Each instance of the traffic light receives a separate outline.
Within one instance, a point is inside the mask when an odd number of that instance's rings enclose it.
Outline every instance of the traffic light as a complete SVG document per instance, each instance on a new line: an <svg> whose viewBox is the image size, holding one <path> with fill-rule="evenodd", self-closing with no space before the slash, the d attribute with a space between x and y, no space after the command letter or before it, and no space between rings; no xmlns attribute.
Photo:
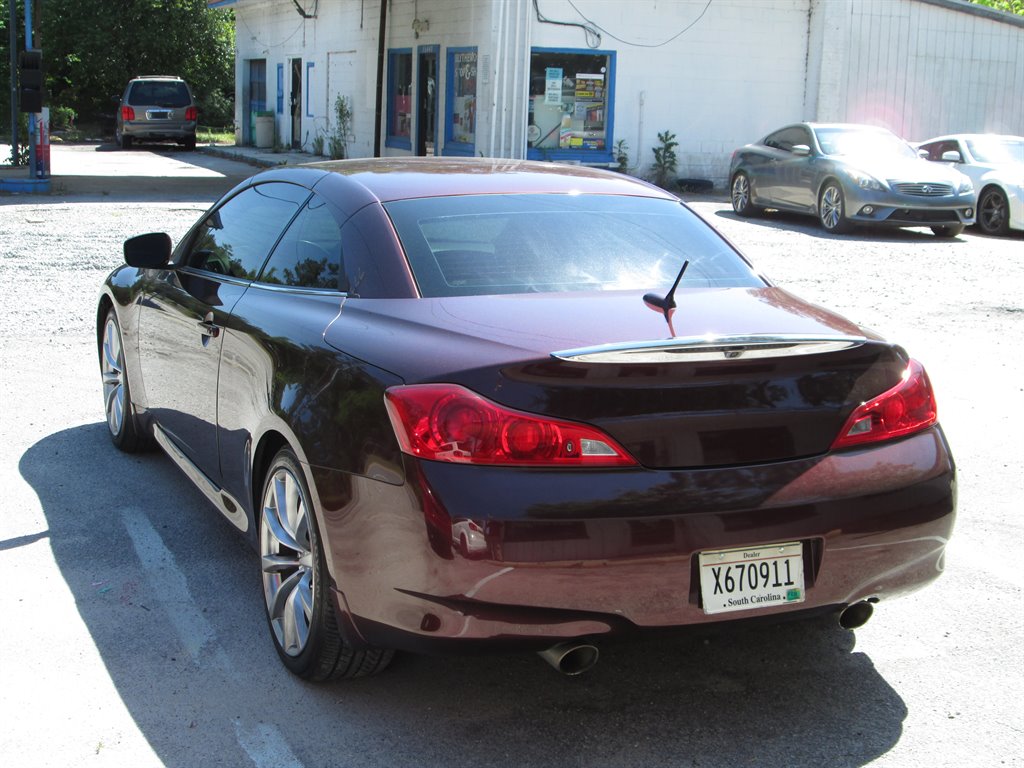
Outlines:
<svg viewBox="0 0 1024 768"><path fill-rule="evenodd" d="M31 49L20 52L19 57L19 111L30 113L38 113L42 111L43 97L43 85L42 52L37 49Z"/></svg>

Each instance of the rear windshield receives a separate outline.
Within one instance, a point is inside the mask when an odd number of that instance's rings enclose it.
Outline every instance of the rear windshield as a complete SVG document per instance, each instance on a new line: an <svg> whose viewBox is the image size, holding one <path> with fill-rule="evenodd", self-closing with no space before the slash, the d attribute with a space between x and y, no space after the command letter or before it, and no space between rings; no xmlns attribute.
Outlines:
<svg viewBox="0 0 1024 768"><path fill-rule="evenodd" d="M603 195L530 194L457 196L396 201L386 204L423 297L604 290L668 289L686 260L690 262L681 285L712 287L764 287L752 269L714 230L681 204L669 200Z"/></svg>
<svg viewBox="0 0 1024 768"><path fill-rule="evenodd" d="M184 82L176 81L162 82L154 81L134 83L129 93L128 104L132 106L155 106L169 108L177 108L186 107L191 104L191 98L187 87Z"/></svg>

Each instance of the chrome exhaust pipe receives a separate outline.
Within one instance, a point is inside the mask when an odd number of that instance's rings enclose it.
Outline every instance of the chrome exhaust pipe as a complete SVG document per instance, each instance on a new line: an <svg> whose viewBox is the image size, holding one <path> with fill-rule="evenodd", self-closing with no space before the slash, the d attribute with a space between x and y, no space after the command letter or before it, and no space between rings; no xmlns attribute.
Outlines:
<svg viewBox="0 0 1024 768"><path fill-rule="evenodd" d="M581 674L589 670L597 663L599 652L595 646L585 643L580 643L573 641L567 641L538 652L538 655L558 671L568 676L573 676Z"/></svg>
<svg viewBox="0 0 1024 768"><path fill-rule="evenodd" d="M851 630L862 626L871 618L873 611L873 606L870 602L862 601L848 606L842 611L839 617L839 625L844 629Z"/></svg>

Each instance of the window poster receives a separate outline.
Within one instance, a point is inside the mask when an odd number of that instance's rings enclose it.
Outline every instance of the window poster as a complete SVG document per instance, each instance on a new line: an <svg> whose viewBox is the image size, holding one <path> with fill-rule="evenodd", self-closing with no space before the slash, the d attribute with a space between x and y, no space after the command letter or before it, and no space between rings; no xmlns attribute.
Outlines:
<svg viewBox="0 0 1024 768"><path fill-rule="evenodd" d="M531 54L530 101L526 136L531 157L560 156L545 154L554 151L582 151L607 152L609 148L608 129L612 121L610 114L609 89L612 76L612 58L608 52L586 53L548 49L534 49Z"/></svg>
<svg viewBox="0 0 1024 768"><path fill-rule="evenodd" d="M452 65L454 67L453 84L452 125L452 139L457 142L469 144L475 143L476 121L476 105L477 51L461 51L453 54Z"/></svg>
<svg viewBox="0 0 1024 768"><path fill-rule="evenodd" d="M563 70L559 68L550 67L546 68L545 81L545 98L544 103L547 105L562 105L562 88Z"/></svg>

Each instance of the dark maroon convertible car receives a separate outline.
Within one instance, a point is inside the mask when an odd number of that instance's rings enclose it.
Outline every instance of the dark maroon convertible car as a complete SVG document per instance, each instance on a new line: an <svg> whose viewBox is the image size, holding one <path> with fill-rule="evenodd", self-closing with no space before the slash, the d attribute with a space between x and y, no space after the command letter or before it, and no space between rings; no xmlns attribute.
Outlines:
<svg viewBox="0 0 1024 768"><path fill-rule="evenodd" d="M142 235L125 243L125 265L107 278L98 305L97 331L107 419L114 445L129 452L157 443L260 552L262 585L272 637L286 667L306 679L353 677L381 671L396 649L424 652L498 648L536 649L565 672L580 672L596 661L595 639L656 628L834 613L848 629L867 621L874 603L922 587L941 573L955 511L955 475L927 375L901 347L772 285L712 228L673 196L635 179L602 171L518 161L437 159L334 162L260 173L226 194L173 249L167 234Z"/></svg>

